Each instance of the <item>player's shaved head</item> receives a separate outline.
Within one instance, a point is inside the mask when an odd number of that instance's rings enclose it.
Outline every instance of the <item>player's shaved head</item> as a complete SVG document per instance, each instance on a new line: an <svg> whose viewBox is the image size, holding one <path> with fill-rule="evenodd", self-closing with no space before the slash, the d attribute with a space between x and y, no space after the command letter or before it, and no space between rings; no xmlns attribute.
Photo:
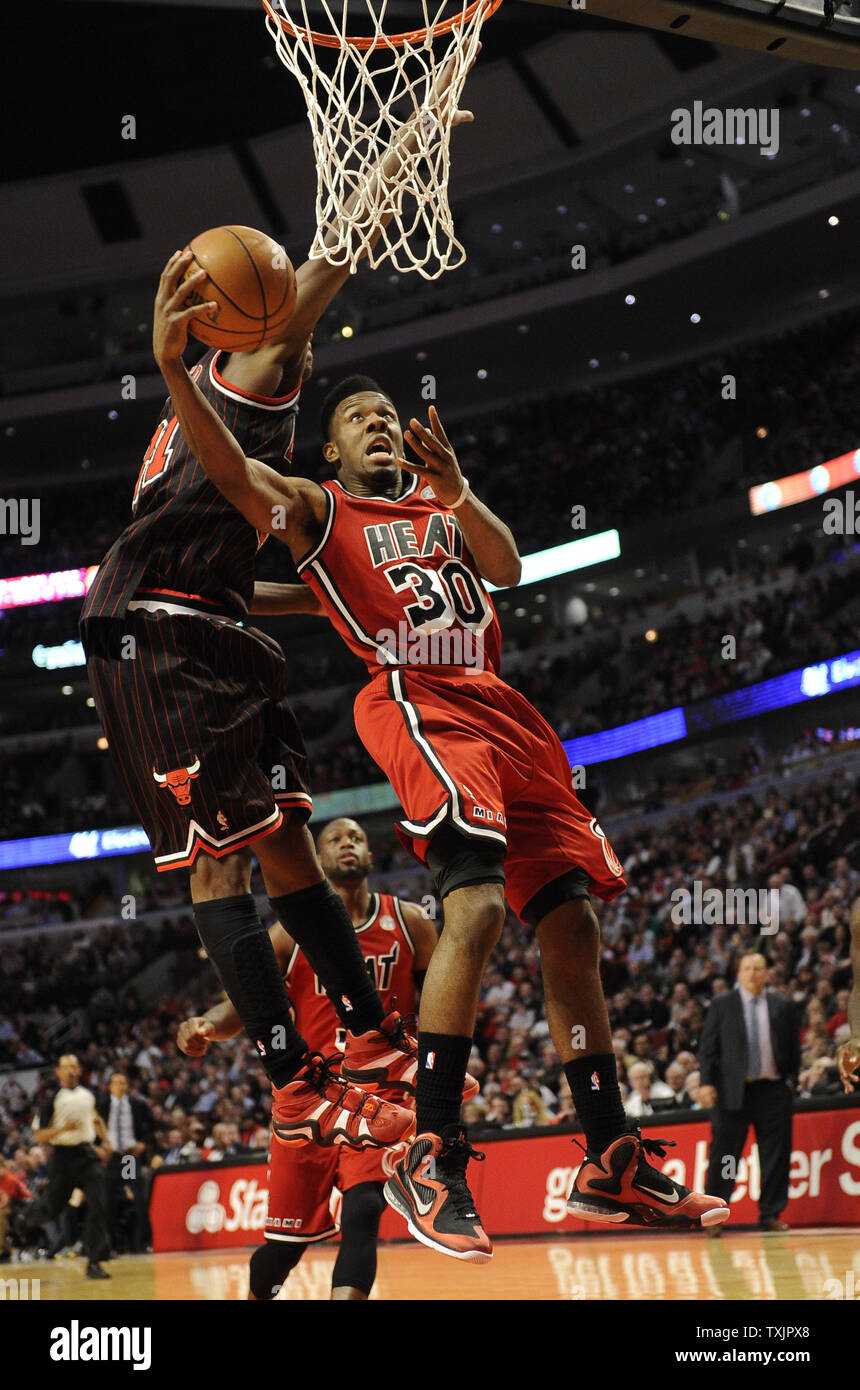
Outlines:
<svg viewBox="0 0 860 1390"><path fill-rule="evenodd" d="M352 818L337 818L326 825L317 837L317 848L323 870L333 884L352 882L366 877L372 865L372 856L366 834L361 826Z"/></svg>

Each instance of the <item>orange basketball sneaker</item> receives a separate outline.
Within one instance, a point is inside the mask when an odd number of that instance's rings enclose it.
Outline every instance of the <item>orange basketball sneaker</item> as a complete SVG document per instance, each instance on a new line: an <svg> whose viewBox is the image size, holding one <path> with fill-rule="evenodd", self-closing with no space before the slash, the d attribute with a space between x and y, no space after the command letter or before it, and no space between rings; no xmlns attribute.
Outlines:
<svg viewBox="0 0 860 1390"><path fill-rule="evenodd" d="M484 1155L472 1149L459 1125L447 1126L442 1136L430 1133L418 1134L384 1186L385 1201L406 1219L409 1231L420 1242L449 1256L473 1263L486 1263L492 1256L492 1244L482 1227L465 1175L469 1157L483 1160Z"/></svg>
<svg viewBox="0 0 860 1390"><path fill-rule="evenodd" d="M651 1152L664 1159L667 1146L675 1146L675 1141L643 1138L635 1125L630 1132L615 1138L600 1155L588 1151L576 1177L567 1205L568 1211L584 1219L599 1222L675 1228L716 1227L728 1220L731 1208L721 1199L694 1192L671 1179L650 1164L645 1155Z"/></svg>
<svg viewBox="0 0 860 1390"><path fill-rule="evenodd" d="M383 1019L378 1030L372 1030L358 1036L348 1033L341 1074L348 1080L360 1086L369 1093L386 1090L412 1097L415 1093L415 1080L417 1069L417 1045L415 1039L406 1031L400 1014L394 1011ZM462 1101L470 1100L479 1093L479 1082L467 1072L462 1093Z"/></svg>
<svg viewBox="0 0 860 1390"><path fill-rule="evenodd" d="M354 1149L384 1148L398 1143L414 1134L415 1118L413 1112L380 1099L348 1084L332 1070L332 1064L340 1061L340 1054L325 1059L320 1053L311 1053L305 1066L292 1081L277 1090L273 1085L272 1128L273 1136L282 1143L311 1144L327 1147L336 1144L345 1144Z"/></svg>

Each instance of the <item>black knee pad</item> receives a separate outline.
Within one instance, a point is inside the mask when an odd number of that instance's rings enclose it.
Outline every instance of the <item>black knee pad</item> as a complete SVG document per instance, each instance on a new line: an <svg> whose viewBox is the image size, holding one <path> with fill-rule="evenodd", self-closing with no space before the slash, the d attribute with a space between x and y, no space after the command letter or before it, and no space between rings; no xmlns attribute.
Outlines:
<svg viewBox="0 0 860 1390"><path fill-rule="evenodd" d="M505 882L504 864L506 852L504 845L468 837L453 827L449 822L445 822L433 836L428 847L426 862L433 876L439 897L443 900L452 891L469 885Z"/></svg>
<svg viewBox="0 0 860 1390"><path fill-rule="evenodd" d="M549 913L566 901L589 898L590 878L583 868L575 866L541 888L528 902L521 913L522 920L534 927Z"/></svg>
<svg viewBox="0 0 860 1390"><path fill-rule="evenodd" d="M256 1300L269 1301L275 1297L291 1271L299 1261L307 1247L307 1243L278 1242L265 1240L252 1254L250 1262L250 1290Z"/></svg>
<svg viewBox="0 0 860 1390"><path fill-rule="evenodd" d="M377 1258L377 1238L380 1219L385 1206L382 1183L366 1182L349 1189L343 1196L341 1220L341 1243L332 1278L332 1288L356 1288L369 1297L376 1276Z"/></svg>

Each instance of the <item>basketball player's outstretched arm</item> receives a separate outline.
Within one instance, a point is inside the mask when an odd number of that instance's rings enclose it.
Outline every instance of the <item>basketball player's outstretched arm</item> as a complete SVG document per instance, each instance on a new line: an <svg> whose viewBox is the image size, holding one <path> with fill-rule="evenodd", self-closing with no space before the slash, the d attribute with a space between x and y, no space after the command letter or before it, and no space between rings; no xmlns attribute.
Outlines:
<svg viewBox="0 0 860 1390"><path fill-rule="evenodd" d="M251 615L305 614L325 616L325 612L317 597L305 583L292 584L257 581L254 588L254 593L250 608Z"/></svg>
<svg viewBox="0 0 860 1390"><path fill-rule="evenodd" d="M179 281L190 261L191 252L177 252L170 258L160 278L153 316L153 353L169 390L175 415L191 452L220 491L258 531L273 535L302 552L301 538L324 515L325 493L315 482L297 477L286 477L257 460L249 459L189 375L181 356L187 344L189 321L196 307L184 308L189 288L196 289L204 272L196 272L179 289Z"/></svg>
<svg viewBox="0 0 860 1390"><path fill-rule="evenodd" d="M514 586L519 582L522 565L512 532L493 512L476 498L466 483L454 452L448 440L435 407L431 405L429 429L414 417L403 437L419 457L420 463L398 460L400 466L424 479L440 502L447 506L456 505L456 515L460 530L482 576L491 583L500 587Z"/></svg>
<svg viewBox="0 0 860 1390"><path fill-rule="evenodd" d="M297 296L294 312L280 339L253 351L231 354L226 371L231 384L257 394L276 395L291 389L311 372L306 360L306 350L317 323L350 275L349 263L335 264L320 257L306 260L296 271ZM362 208L373 210L389 190L396 188L401 172L420 151L419 126L421 115L416 113L400 129L378 164L370 169L363 181L344 206L343 219L353 225ZM428 110L444 108L456 65L449 61L440 71L435 88L429 95ZM391 216L381 218L361 253L362 257L374 246ZM452 126L474 121L473 112L458 109L449 120ZM327 249L334 249L339 242L334 230L330 228L323 240ZM439 109L440 118L445 118L444 109Z"/></svg>
<svg viewBox="0 0 860 1390"><path fill-rule="evenodd" d="M243 1030L240 1016L227 996L214 1005L202 1016L190 1017L181 1023L177 1032L177 1046L186 1056L201 1056L205 1054L211 1041L226 1041L238 1035ZM279 967L285 972L296 944L277 921L268 929Z"/></svg>

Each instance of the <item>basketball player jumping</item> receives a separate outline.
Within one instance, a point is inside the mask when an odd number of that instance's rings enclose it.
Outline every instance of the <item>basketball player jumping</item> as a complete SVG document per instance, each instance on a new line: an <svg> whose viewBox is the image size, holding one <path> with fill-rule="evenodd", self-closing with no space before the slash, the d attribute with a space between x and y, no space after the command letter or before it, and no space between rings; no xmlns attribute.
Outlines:
<svg viewBox="0 0 860 1390"><path fill-rule="evenodd" d="M361 1035L361 1058L400 1049L399 1069L410 1066L414 1046L396 1016L388 1017L367 974L348 912L323 876L306 823L311 807L304 745L286 698L286 665L279 647L261 633L243 626L249 610L265 611L266 585L254 604L254 559L262 537L208 480L174 402L168 399L139 473L132 506L133 520L107 553L85 602L81 622L91 686L114 760L150 840L158 871L189 868L197 931L273 1082L273 1121L282 1132L324 1145L339 1141L379 1147L401 1139L415 1122L409 1112L347 1085L317 1060L307 1061L307 1044L294 1027L282 977L250 890L252 845L276 913L322 979L351 1043ZM299 267L296 309L281 340L246 353L207 352L192 373L215 418L227 421L244 447L277 471L291 455L300 388L311 369L310 335L349 272L318 258ZM417 141L408 122L356 200L392 183ZM178 273L190 264L188 253L170 262ZM185 284L186 296L203 279L200 271ZM437 94L445 100L444 74Z"/></svg>
<svg viewBox="0 0 860 1390"><path fill-rule="evenodd" d="M359 1153L346 1147L324 1150L273 1140L269 1159L269 1199L264 1243L255 1250L250 1263L250 1298L272 1300L311 1242L322 1241L336 1232L329 1205L334 1186L342 1193L341 1244L333 1273L332 1300L362 1300L368 1298L375 1279L377 1234L384 1203L383 1187L404 1144L381 1153ZM398 1003L406 1014L420 987L437 941L435 928L421 908L386 894L371 893L366 883L373 861L365 832L354 820L343 818L329 823L318 836L317 848L325 874L347 907L368 969L386 1008L393 1012ZM274 949L288 986L298 1025L314 1048L327 1055L343 1045L343 1029L317 978L291 938L276 924L271 930ZM182 1023L176 1038L181 1050L192 1057L204 1054L210 1042L234 1037L242 1027L235 1009L227 1000ZM477 1082L472 1082L463 1095L477 1092ZM405 1091L412 1089L407 1078L400 1079Z"/></svg>
<svg viewBox="0 0 860 1390"><path fill-rule="evenodd" d="M502 587L518 583L521 565L510 530L472 494L433 407L428 428L413 418L405 437L419 461L403 460L404 437L391 398L369 377L350 377L331 390L322 407L323 455L338 477L324 484L282 475L245 453L192 380L181 358L188 337L176 258L164 270L155 308L155 352L186 436L211 479L252 525L286 542L301 573L350 649L366 661L371 677L356 699L355 725L366 748L388 777L406 814L397 827L401 838L432 871L445 906L445 928L425 981L418 1038L417 1136L386 1187L386 1196L421 1242L461 1259L482 1262L493 1252L465 1179L470 1150L458 1117L484 967L503 927L506 897L521 919L534 925L540 946L548 1023L586 1133L588 1149L568 1204L572 1212L595 1221L680 1226L719 1225L730 1216L727 1203L682 1188L648 1163L647 1153L663 1151L631 1125L622 1106L598 966L599 928L588 894L611 899L624 890L623 870L599 826L574 795L568 762L557 737L531 704L499 679L500 628L482 578ZM392 652L389 635L403 626L414 636L457 635L461 654L475 641L482 665L410 665L410 653Z"/></svg>

